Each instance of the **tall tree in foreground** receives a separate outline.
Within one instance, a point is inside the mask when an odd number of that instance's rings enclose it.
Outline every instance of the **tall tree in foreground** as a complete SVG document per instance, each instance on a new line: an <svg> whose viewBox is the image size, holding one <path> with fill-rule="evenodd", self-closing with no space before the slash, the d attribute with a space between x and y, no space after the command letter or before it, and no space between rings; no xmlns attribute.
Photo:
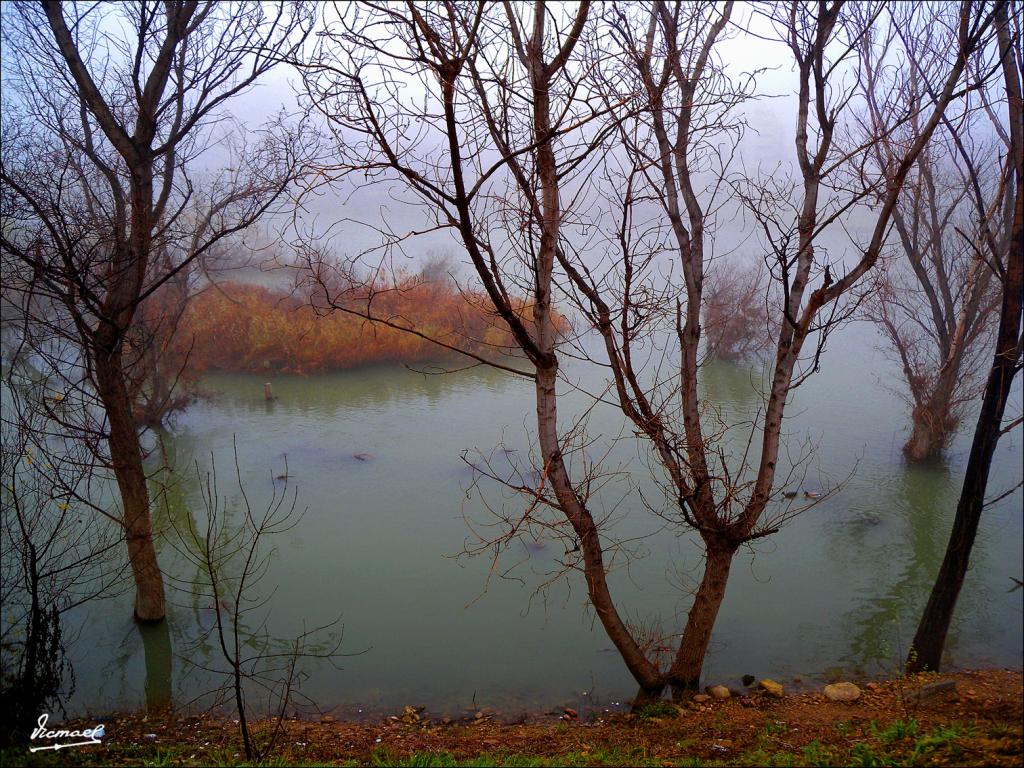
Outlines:
<svg viewBox="0 0 1024 768"><path fill-rule="evenodd" d="M527 509L499 521L505 532L488 542L497 555L525 528L541 528L566 541L565 571L582 570L593 610L645 696L691 691L697 684L737 549L773 531L799 509L782 502L776 476L786 399L815 367L837 304L876 264L904 178L962 83L966 62L987 37L992 9L965 3L947 12L955 55L925 116L922 138L905 147L859 258L846 273L833 276L815 252L819 236L861 197L828 209L824 201L850 156L833 142L837 125L857 86L840 75L855 70L857 28L839 3L771 5L765 13L795 57L799 74L797 152L801 176L797 183L738 185L770 241L769 263L782 290L773 378L763 417L746 444L760 444L760 456L726 457L717 431L704 429L698 383L702 301L711 217L700 198L698 174L719 147L714 126L742 98L724 74L714 50L734 7L678 3L610 4L602 17L585 2L570 11L544 3L463 6L445 3L350 6L326 22L317 56L304 70L308 95L336 132L342 154L335 171L357 173L364 182L400 182L417 195L434 229L448 229L460 240L486 292L525 358L517 371L535 382L537 481L503 479L527 498ZM610 371L609 400L621 410L631 431L649 446L666 493L667 510L656 510L678 530L695 530L704 545L705 567L675 652L667 665L650 652L642 631L622 618L607 572L620 549L604 524L602 488L608 480L588 453L593 441L580 424L559 421L557 384L563 359L587 350L559 345L553 318L558 295L575 304L602 341L595 361ZM608 148L625 171L601 188L596 149ZM603 242L592 233L606 221L610 204L617 229ZM593 78L610 49L617 58L604 80ZM509 298L516 292L528 297L528 314ZM665 347L658 335L667 328L675 346Z"/></svg>
<svg viewBox="0 0 1024 768"><path fill-rule="evenodd" d="M135 615L141 621L160 621L165 615L164 587L154 545L149 493L132 394L133 368L141 356L129 343L141 304L223 239L250 226L278 202L301 168L298 136L274 126L251 144L234 139L224 111L231 99L244 91L303 40L309 29L306 6L288 3L138 2L118 4L23 2L4 6L5 87L4 138L0 175L4 224L0 237L5 283L22 315L21 332L25 353L64 378L65 401L80 400L83 407L52 412L58 428L80 436L112 472L119 491L120 513L136 588ZM73 339L76 353L63 359L51 353L57 339ZM196 171L200 163L216 169L226 147L231 163L218 173Z"/></svg>
<svg viewBox="0 0 1024 768"><path fill-rule="evenodd" d="M1024 297L1024 135L1024 106L1022 102L1022 74L1024 70L1020 4L1013 3L1012 14L1005 4L999 8L996 21L999 56L1005 89L1008 126L1007 194L1010 200L1011 224L1007 237L1000 240L997 254L1003 258L987 266L995 270L1002 287L1000 313L995 352L987 380L951 534L944 559L917 629L906 664L908 671L939 670L946 638L958 597L968 569L972 548L985 506L989 472L999 438L1006 430L1002 424L1005 408L1014 379L1021 369L1022 347L1022 301Z"/></svg>

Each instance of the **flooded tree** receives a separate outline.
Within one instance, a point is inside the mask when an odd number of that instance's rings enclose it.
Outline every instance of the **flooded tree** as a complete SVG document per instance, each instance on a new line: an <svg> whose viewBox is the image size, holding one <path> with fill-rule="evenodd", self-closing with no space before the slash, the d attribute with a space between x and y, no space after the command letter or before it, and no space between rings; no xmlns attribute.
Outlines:
<svg viewBox="0 0 1024 768"><path fill-rule="evenodd" d="M709 269L705 282L703 316L703 330L708 354L717 359L731 361L741 361L756 357L769 349L773 337L768 279L762 263L743 265L730 261L716 264Z"/></svg>
<svg viewBox="0 0 1024 768"><path fill-rule="evenodd" d="M324 23L316 54L303 70L308 98L337 134L340 158L331 171L358 174L365 183L400 182L421 201L434 229L450 231L462 244L480 282L520 350L522 363L504 367L532 380L536 396L536 482L504 480L527 498L527 509L501 518L503 533L483 542L498 556L523 529L539 529L566 542L563 572L582 571L595 614L646 697L660 695L667 686L678 696L696 688L735 554L742 545L773 533L802 507L785 502L776 484L784 412L790 393L816 369L826 337L844 313L838 306L877 263L903 182L926 142L963 86L966 62L988 37L992 6L934 9L948 23L952 56L935 97L924 111L921 137L901 149L892 178L877 185L882 201L853 264L829 263L818 245L823 230L836 224L866 193L845 196L839 176L868 149L841 149L835 133L857 88L856 50L864 28L843 3L779 4L764 10L768 24L791 53L798 72L796 153L800 174L710 185L733 193L765 235L766 262L780 293L771 383L763 414L748 438L760 451L728 457L720 439L733 425L704 426L698 385L702 311L712 223L699 181L708 164L722 177L735 133L728 120L747 92L728 78L716 47L731 22L733 3L715 7L683 3L611 4L598 11L585 1L570 11L559 6L354 5ZM649 445L669 506L655 510L677 530L696 532L706 559L682 633L667 665L661 665L643 631L623 617L607 574L621 547L603 528L601 490L609 480L588 450L593 441L582 420L560 422L557 381L565 355L586 355L609 371L609 391L600 400L617 404L633 433ZM553 319L558 297L574 306L600 340L597 357L571 338L561 343ZM510 296L528 296L529 318L516 311ZM390 238L391 246L417 234L413 227ZM609 219L615 229L604 238L593 234ZM936 22L929 12L911 19L916 26ZM878 6L866 23L882 23L884 7Z"/></svg>
<svg viewBox="0 0 1024 768"><path fill-rule="evenodd" d="M4 140L0 170L4 227L0 239L6 288L17 296L23 340L38 362L60 372L65 387L84 394L83 408L58 418L58 426L82 437L116 479L129 558L136 586L135 616L141 621L160 621L165 615L164 588L154 546L149 492L133 398L132 367L145 357L145 350L133 349L140 306L225 238L245 230L280 202L302 167L302 157L311 139L278 121L250 142L226 122L224 108L301 42L309 30L307 7L293 4L181 2L104 5L24 2L4 6L4 45L12 66L5 80ZM71 357L54 356L53 341L74 341ZM221 171L197 171L200 165L219 167L212 152L228 153Z"/></svg>
<svg viewBox="0 0 1024 768"><path fill-rule="evenodd" d="M1020 417L1004 427L1004 414L1014 380L1020 372L1024 337L1022 330L1024 291L1024 104L1022 100L1022 79L1024 60L1019 6L1001 5L998 10L996 22L999 62L1005 95L1007 153L1004 165L1007 209L1004 215L1009 224L1003 235L993 226L986 228L993 240L986 245L993 260L986 263L999 287L1000 307L995 352L989 369L960 496L946 552L928 601L918 625L906 663L908 671L940 670L948 629L966 576L977 531L985 508L1020 487L1000 490L995 499L987 499L989 474L996 447L1001 436L1020 423Z"/></svg>
<svg viewBox="0 0 1024 768"><path fill-rule="evenodd" d="M1005 156L1009 135L992 87L982 87L970 93L944 118L915 165L893 214L896 254L881 260L864 307L866 316L877 324L902 372L911 411L911 434L902 451L909 462L939 457L955 433L965 406L981 394L985 356L1000 302L993 267L1005 248L1011 222L1005 164L992 163L992 157ZM888 61L899 30L890 27L887 39L863 41L865 122L869 135L877 135L867 159L874 172L889 180L896 169L895 154L919 137L923 126L921 111L932 97L948 53L941 25L905 39L907 65L895 68ZM898 88L910 111L909 118L890 133L876 131L888 107L883 94ZM973 65L978 72L992 64L978 61Z"/></svg>

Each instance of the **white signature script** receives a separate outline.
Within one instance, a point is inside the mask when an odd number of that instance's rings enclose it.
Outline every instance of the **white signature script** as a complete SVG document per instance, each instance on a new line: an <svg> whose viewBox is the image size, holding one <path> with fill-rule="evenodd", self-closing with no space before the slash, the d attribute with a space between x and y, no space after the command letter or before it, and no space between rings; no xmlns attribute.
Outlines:
<svg viewBox="0 0 1024 768"><path fill-rule="evenodd" d="M81 739L70 743L63 743L34 747L30 747L30 753L44 750L58 750L62 748L90 745L101 744L100 738L105 736L103 724L81 730L47 730L46 726L49 715L45 713L38 718L38 727L33 730L30 739Z"/></svg>

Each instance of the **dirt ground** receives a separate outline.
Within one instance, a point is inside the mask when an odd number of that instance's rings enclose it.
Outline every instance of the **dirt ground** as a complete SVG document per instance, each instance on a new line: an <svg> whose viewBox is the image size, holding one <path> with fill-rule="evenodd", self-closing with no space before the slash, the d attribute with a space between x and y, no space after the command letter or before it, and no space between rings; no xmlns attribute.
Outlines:
<svg viewBox="0 0 1024 768"><path fill-rule="evenodd" d="M649 707L637 714L582 718L571 711L542 717L537 723L503 724L486 716L442 724L411 708L375 723L327 722L287 719L265 765L687 765L975 765L1020 766L1022 762L1022 704L1024 684L1020 670L982 670L865 684L857 702L831 702L819 691L773 698L752 688L727 700ZM4 764L231 765L246 764L235 721L211 716L155 718L140 714L101 718L107 732L102 745L29 755L23 747L3 751ZM945 680L954 682L921 701L915 694L923 686ZM272 725L258 721L253 728L260 738ZM78 723L89 728L96 720Z"/></svg>

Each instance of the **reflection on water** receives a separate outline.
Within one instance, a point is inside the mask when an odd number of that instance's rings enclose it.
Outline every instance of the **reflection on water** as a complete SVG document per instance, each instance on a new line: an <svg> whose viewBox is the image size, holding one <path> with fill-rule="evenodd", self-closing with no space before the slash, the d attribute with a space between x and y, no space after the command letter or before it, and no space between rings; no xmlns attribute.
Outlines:
<svg viewBox="0 0 1024 768"><path fill-rule="evenodd" d="M148 713L156 713L166 709L172 702L172 648L169 628L166 621L156 625L138 625L142 642L145 661L145 706Z"/></svg>
<svg viewBox="0 0 1024 768"><path fill-rule="evenodd" d="M201 663L217 650L198 641L211 611L184 586L198 577L167 542L170 531L204 515L194 465L207 472L214 457L225 502L237 504L232 443L236 439L241 478L255 509L279 492L297 488L303 521L273 542L277 551L263 586L271 608L266 628L279 638L342 616L345 652L342 668L315 665L303 690L325 709L337 706L349 711L423 703L436 713L489 704L507 711L572 702L607 703L633 691L629 677L587 608L581 581L573 576L538 594L559 551L555 542L518 547L512 555L522 561L512 579L490 578L489 559L457 557L469 535L465 521L488 519L480 498L466 491L473 477L462 456L488 455L511 472L525 473L535 416L531 383L481 368L448 376L426 376L398 368L378 368L319 377L211 375L202 384L211 395L188 410L162 442L172 472L162 477L157 522L167 534L158 556L173 578L170 618L164 630L137 632L130 619L130 594L90 607L76 662L79 683L72 709L149 706L190 701L209 684L179 661L184 654ZM739 553L706 666L709 679L729 681L746 673L809 677L830 667L862 668L868 673L895 670L943 555L970 435L959 436L944 467L906 468L900 453L906 411L886 388L892 369L872 351L870 337L855 328L835 338L819 373L795 394L785 428L793 445L813 444L816 450L801 487L829 488L853 474L836 496L811 509L773 537ZM1006 591L1022 568L1020 492L988 509L948 646L953 663L1020 665L1022 642L1020 598ZM616 598L630 618L661 617L665 627L680 626L690 601L683 584L701 564L691 536L668 534L645 541L641 557L609 577ZM705 368L702 386L726 422L751 419L760 407L761 371L716 363ZM649 500L657 495L635 441L625 438L614 408L602 406L591 415L592 454L631 474L630 482ZM609 535L628 540L660 526L627 484L601 496L616 522ZM991 488L1007 488L1019 478L1021 442L1013 436L1001 443ZM567 389L561 415L568 420L586 406L584 396ZM565 373L599 392L600 372L575 366ZM263 400L263 381L271 381L278 400ZM738 429L727 444L745 445L747 433ZM504 501L493 487L485 491L489 504Z"/></svg>
<svg viewBox="0 0 1024 768"><path fill-rule="evenodd" d="M845 617L851 628L851 642L846 661L864 667L874 663L891 672L886 666L898 665L916 628L921 596L928 595L945 548L948 528L945 524L944 506L947 499L955 498L957 487L950 473L944 467L909 467L897 477L902 481L893 490L893 514L884 516L866 511L848 522L849 532L837 538L837 543L869 566L873 579L858 591L858 606ZM975 613L978 608L972 594L960 603L958 616ZM957 645L957 627L953 626L950 635L950 646Z"/></svg>

